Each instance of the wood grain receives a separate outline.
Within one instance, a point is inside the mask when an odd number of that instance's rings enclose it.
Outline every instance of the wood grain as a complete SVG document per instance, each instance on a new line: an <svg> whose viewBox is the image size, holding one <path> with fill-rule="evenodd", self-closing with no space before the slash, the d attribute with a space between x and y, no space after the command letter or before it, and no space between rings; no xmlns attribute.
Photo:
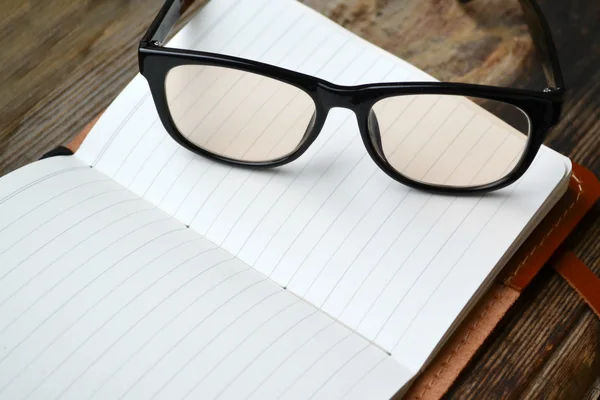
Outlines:
<svg viewBox="0 0 600 400"><path fill-rule="evenodd" d="M137 71L136 46L139 39L161 5L163 0L59 0L44 2L29 0L2 0L0 9L0 176L36 159L54 146L67 143L113 100ZM516 0L477 0L466 6L450 0L303 0L306 4L368 40L405 59L441 80L543 88L544 80ZM547 268L526 291L449 393L448 398L535 398L600 399L600 322L561 278ZM600 175L600 8L597 0L539 0L555 36L569 91L563 120L548 137L547 144ZM571 240L578 255L600 275L600 207L596 206ZM199 8L206 1L196 1L187 16Z"/></svg>

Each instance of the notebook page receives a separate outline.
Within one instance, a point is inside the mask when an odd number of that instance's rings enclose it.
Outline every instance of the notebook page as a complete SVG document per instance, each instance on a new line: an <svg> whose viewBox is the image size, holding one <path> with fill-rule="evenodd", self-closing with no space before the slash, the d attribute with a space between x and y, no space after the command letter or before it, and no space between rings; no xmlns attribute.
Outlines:
<svg viewBox="0 0 600 400"><path fill-rule="evenodd" d="M545 146L527 175L518 183L499 192L479 197L436 196L406 188L388 178L368 157L360 139L354 116L345 110L332 110L318 139L301 158L286 166L265 172L234 168L195 156L172 141L158 120L145 81L138 75L109 108L84 143L78 156L288 289L392 353L401 362L417 372L473 296L489 278L532 220L537 220L542 206L560 190L571 169L568 160ZM305 6L291 0L213 0L171 41L170 46L224 53L267 62L346 85L387 81L424 81L434 79L414 67L355 36ZM444 179L471 173L473 181L495 168L510 168L515 146L515 136L505 125L482 110L460 102L439 104L439 99L427 98L403 106L411 120L404 132L412 151L439 151L438 163L427 167L437 175L450 172ZM455 127L446 149L426 149L427 137L437 134L436 126L450 118ZM466 160L453 157L453 146L469 146L472 156ZM269 99L259 111L266 113L275 106L279 99ZM193 85L211 85L193 77L190 92L205 93ZM477 142L471 132L488 131L484 140ZM216 85L238 80L213 78ZM214 114L203 114L199 122Z"/></svg>
<svg viewBox="0 0 600 400"><path fill-rule="evenodd" d="M177 398L229 399L364 398L388 399L413 375L382 350L286 290L128 190L71 156L40 161L0 178L0 310L0 399Z"/></svg>

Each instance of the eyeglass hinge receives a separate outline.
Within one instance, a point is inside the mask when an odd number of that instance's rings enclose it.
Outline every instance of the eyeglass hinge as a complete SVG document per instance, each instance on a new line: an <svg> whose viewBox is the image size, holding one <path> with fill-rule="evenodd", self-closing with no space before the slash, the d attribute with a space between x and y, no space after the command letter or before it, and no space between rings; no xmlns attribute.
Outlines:
<svg viewBox="0 0 600 400"><path fill-rule="evenodd" d="M549 94L553 104L553 108L551 120L551 127L559 123L562 114L563 104L563 99L565 90L561 88L557 87L558 88L547 88L542 91Z"/></svg>
<svg viewBox="0 0 600 400"><path fill-rule="evenodd" d="M563 89L559 87L551 87L543 89L544 94L545 93L557 93L564 92L564 89Z"/></svg>
<svg viewBox="0 0 600 400"><path fill-rule="evenodd" d="M150 41L149 45L151 46L158 47L162 47L162 43L161 42L156 40L151 40L153 41Z"/></svg>

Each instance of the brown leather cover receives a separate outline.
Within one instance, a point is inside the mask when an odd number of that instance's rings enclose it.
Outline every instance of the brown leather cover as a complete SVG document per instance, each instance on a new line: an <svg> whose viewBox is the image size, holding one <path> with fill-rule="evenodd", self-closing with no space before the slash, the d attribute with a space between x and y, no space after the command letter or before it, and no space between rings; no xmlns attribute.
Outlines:
<svg viewBox="0 0 600 400"><path fill-rule="evenodd" d="M571 252L567 252L560 257L553 265L555 269L579 294L595 313L600 318L600 280L583 262L579 260L575 254Z"/></svg>
<svg viewBox="0 0 600 400"><path fill-rule="evenodd" d="M82 131L65 147L69 148L74 154L79 148L95 124L101 116L100 114L86 125Z"/></svg>
<svg viewBox="0 0 600 400"><path fill-rule="evenodd" d="M514 289L501 283L494 283L481 300L447 342L432 362L417 378L403 398L408 399L440 399L448 390L485 340L518 298L520 293Z"/></svg>
<svg viewBox="0 0 600 400"><path fill-rule="evenodd" d="M573 172L568 190L507 264L496 281L451 337L429 365L415 380L403 398L417 400L440 399L448 390L488 336L519 297L520 293L547 262L600 196L600 182L590 171L577 164L573 164ZM598 313L600 302L600 279L593 281L590 276L594 274L571 255L558 262L556 268L594 309ZM75 153L99 117L89 123L84 129L67 147ZM594 281L596 285L587 284Z"/></svg>
<svg viewBox="0 0 600 400"><path fill-rule="evenodd" d="M504 270L502 276L503 281L508 285L520 291L528 285L534 277L555 252L600 196L600 184L592 172L573 162L573 172L568 191L517 252Z"/></svg>

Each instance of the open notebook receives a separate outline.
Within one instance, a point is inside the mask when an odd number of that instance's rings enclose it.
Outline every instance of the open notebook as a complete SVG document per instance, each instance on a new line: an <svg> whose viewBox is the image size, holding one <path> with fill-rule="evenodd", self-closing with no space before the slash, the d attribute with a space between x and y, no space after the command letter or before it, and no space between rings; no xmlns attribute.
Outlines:
<svg viewBox="0 0 600 400"><path fill-rule="evenodd" d="M74 156L47 158L0 178L0 399L198 398L205 399L386 399L405 390L520 244L566 190L570 171L569 160L544 146L529 172L511 187L480 197L439 196L412 190L390 179L376 167L363 148L352 113L333 110L320 137L300 159L284 167L266 171L232 168L194 155L176 144L163 130L144 79L138 75L110 106ZM340 84L434 79L414 67L368 43L293 0L211 0L171 42L170 46L213 51L260 60L315 75ZM416 104L405 108L415 121L405 134L431 132L440 118L455 118L458 135L476 124L505 129L501 122L483 111ZM501 146L471 147L480 155L469 160L445 160L466 174L483 172ZM208 92L193 87L183 95L196 97Z"/></svg>

